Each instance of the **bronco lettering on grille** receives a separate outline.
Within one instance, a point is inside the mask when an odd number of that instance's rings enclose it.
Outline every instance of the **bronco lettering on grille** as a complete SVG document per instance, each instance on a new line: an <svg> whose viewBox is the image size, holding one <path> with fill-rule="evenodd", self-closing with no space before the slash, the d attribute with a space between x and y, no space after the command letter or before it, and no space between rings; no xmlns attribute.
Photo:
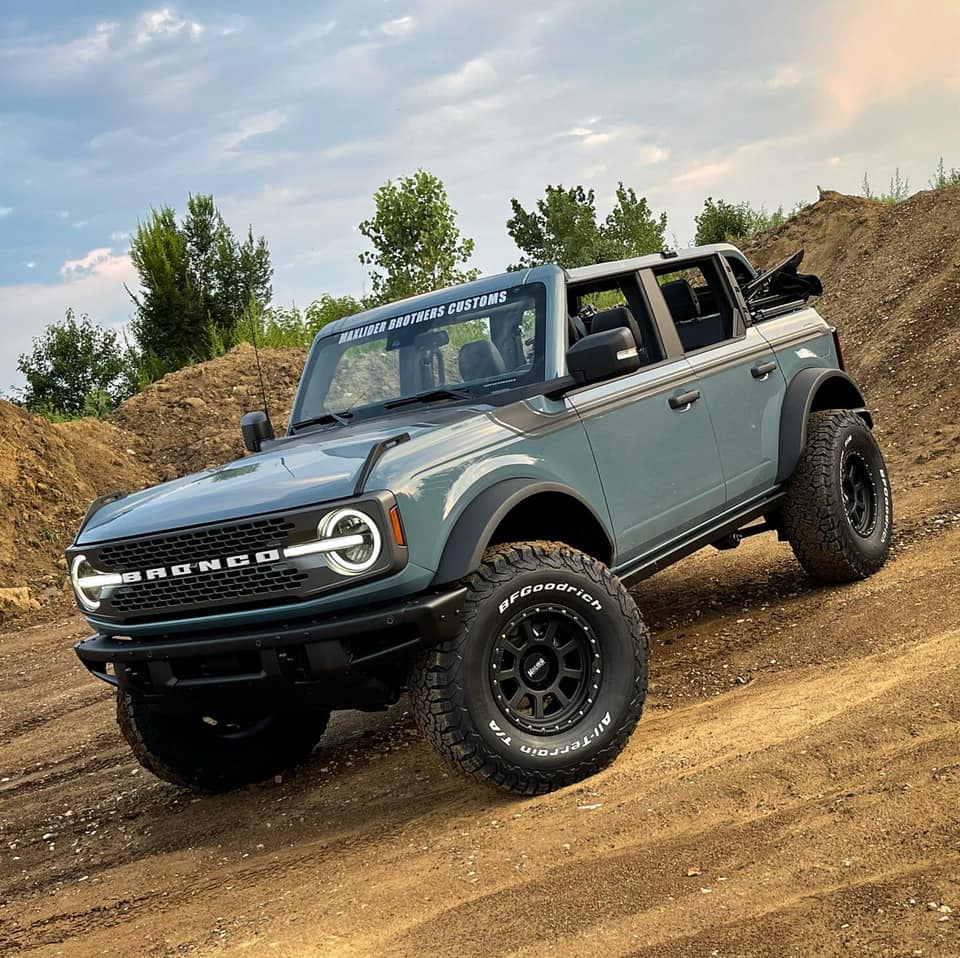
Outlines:
<svg viewBox="0 0 960 958"><path fill-rule="evenodd" d="M146 581L188 576L200 573L267 564L280 561L281 554L279 549L271 549L257 552L207 560L202 560L121 573L125 585Z"/></svg>

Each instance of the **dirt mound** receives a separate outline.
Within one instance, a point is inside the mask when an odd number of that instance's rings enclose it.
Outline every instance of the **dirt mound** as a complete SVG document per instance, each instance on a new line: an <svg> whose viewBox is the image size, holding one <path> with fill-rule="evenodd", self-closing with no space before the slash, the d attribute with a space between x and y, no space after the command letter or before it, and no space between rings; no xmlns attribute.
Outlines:
<svg viewBox="0 0 960 958"><path fill-rule="evenodd" d="M244 454L239 425L243 413L263 407L253 347L242 343L222 357L169 374L123 404L109 418L110 422L129 433L138 452L156 471L161 480L167 480L230 461ZM284 430L306 355L305 350L261 350L261 363L273 422L278 433Z"/></svg>
<svg viewBox="0 0 960 958"><path fill-rule="evenodd" d="M73 537L91 499L117 488L136 489L155 481L154 470L133 451L125 434L113 425L88 419L57 425L4 401L0 401L0 525L5 533L0 540L0 589L29 586L30 592L19 609L11 602L0 616L31 611L31 603L38 600L45 605L61 596L67 581L61 553Z"/></svg>
<svg viewBox="0 0 960 958"><path fill-rule="evenodd" d="M877 414L878 432L887 454L904 476L923 481L952 479L960 469L960 420L955 411L960 403L960 186L921 193L895 206L829 192L778 230L759 235L748 244L748 252L761 266L770 266L803 246L806 252L803 268L822 277L826 291L815 307L839 329L851 373L860 382Z"/></svg>

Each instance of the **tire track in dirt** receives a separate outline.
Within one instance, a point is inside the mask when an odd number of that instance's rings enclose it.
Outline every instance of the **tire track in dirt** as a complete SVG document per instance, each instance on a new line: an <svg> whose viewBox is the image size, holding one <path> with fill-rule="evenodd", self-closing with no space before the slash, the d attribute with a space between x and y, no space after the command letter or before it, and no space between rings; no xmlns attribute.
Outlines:
<svg viewBox="0 0 960 958"><path fill-rule="evenodd" d="M705 553L641 586L637 597L661 627L654 634L651 706L622 758L598 777L551 795L525 801L502 796L451 776L416 736L401 707L360 735L355 720L342 718L337 743L288 780L199 801L138 771L121 746L108 701L69 712L17 741L0 736L0 769L48 777L0 795L0 953L127 955L131 950L157 956L267 950L290 955L594 953L759 955L857 953L948 955L959 953L952 917L926 911L927 901L958 903L958 781L960 614L951 598L960 590L960 530L942 529L904 544L894 563L872 580L845 588L811 590L781 544L755 539L733 557ZM65 628L37 632L20 656L47 655L46 683L37 693L65 704L90 681L73 663ZM2 691L4 734L17 710ZM53 849L40 838L54 829Z"/></svg>

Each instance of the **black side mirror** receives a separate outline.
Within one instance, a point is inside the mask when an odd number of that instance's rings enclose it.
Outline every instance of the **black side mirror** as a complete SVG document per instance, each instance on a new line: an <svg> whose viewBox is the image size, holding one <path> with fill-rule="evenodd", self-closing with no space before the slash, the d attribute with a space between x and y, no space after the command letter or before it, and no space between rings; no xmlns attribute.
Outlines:
<svg viewBox="0 0 960 958"><path fill-rule="evenodd" d="M643 357L630 330L622 327L602 331L585 336L567 349L566 358L569 372L579 383L596 383L635 371L643 365Z"/></svg>
<svg viewBox="0 0 960 958"><path fill-rule="evenodd" d="M244 414L241 419L241 430L245 448L251 452L260 452L263 442L274 439L274 432L269 419L265 412L258 410Z"/></svg>

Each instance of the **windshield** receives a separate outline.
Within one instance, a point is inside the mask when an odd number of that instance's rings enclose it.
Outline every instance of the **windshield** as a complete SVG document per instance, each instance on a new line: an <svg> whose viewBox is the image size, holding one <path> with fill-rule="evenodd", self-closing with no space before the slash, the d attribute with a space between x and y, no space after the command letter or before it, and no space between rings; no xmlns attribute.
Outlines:
<svg viewBox="0 0 960 958"><path fill-rule="evenodd" d="M320 339L313 349L304 376L302 395L295 414L295 425L335 414L375 412L404 399L430 401L442 398L481 398L501 391L544 381L545 286L533 283L466 298L451 297L435 305L363 325Z"/></svg>

